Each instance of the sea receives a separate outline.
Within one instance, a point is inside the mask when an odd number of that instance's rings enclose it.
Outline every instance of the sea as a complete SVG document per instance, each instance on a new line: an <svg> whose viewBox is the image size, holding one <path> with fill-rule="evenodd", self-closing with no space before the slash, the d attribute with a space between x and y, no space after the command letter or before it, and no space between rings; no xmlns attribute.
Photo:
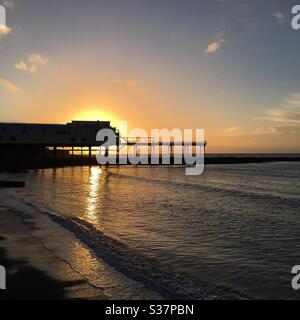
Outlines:
<svg viewBox="0 0 300 320"><path fill-rule="evenodd" d="M103 168L92 166L36 170L17 174L0 173L0 179L26 180L26 188L1 191L2 200L34 220L37 225L37 234L52 251L65 260L94 286L101 287L109 298L114 299L300 299L300 292L293 289L291 283L294 276L291 272L293 267L300 264L300 162L276 162L260 164L208 165L202 176L186 176L184 167L135 167Z"/></svg>

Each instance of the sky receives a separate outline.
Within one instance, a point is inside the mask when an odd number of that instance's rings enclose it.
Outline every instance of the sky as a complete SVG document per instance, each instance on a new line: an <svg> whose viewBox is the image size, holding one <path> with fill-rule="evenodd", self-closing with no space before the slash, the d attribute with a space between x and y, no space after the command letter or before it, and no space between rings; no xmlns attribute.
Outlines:
<svg viewBox="0 0 300 320"><path fill-rule="evenodd" d="M247 152L300 152L300 73L299 69L300 43L300 32L291 28L292 7L300 1L287 0L100 0L0 0L6 8L7 28L0 28L0 122L65 123L72 120L110 120L116 125L123 120L129 121L129 128L142 128L149 131L156 128L205 129L205 135L208 142L208 152L214 153Z"/></svg>

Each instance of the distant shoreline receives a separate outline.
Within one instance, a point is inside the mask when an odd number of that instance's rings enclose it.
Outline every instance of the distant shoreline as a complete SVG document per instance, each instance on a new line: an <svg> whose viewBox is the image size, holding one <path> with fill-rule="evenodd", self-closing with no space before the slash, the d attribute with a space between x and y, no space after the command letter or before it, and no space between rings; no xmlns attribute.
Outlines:
<svg viewBox="0 0 300 320"><path fill-rule="evenodd" d="M282 157L293 158L297 157L300 158L300 153L240 153L234 152L236 153L206 153L206 157L250 157L250 158L257 157L271 157L275 158Z"/></svg>
<svg viewBox="0 0 300 320"><path fill-rule="evenodd" d="M205 157L205 165L230 164L241 164L281 162L300 162L300 154L229 154L207 154ZM58 159L54 160L50 159L43 161L34 162L28 163L10 163L0 164L0 172L4 172L17 173L28 170L34 170L52 168L68 167L87 166L95 166L99 165L96 158L88 159L90 158L79 158L62 159ZM171 165L141 165L141 167L159 167L172 166L172 163L174 163L174 159L171 159ZM122 167L131 166L133 165L122 165ZM112 165L109 167L116 167L116 165Z"/></svg>
<svg viewBox="0 0 300 320"><path fill-rule="evenodd" d="M205 160L205 164L235 164L256 163L260 163L281 162L299 162L300 160L300 155L293 155L289 156L285 155L286 156L278 155L269 155L271 156L263 155L255 155L251 156L244 154L246 155L234 155L235 154L228 156L229 155L222 156L224 155L214 156L206 156Z"/></svg>

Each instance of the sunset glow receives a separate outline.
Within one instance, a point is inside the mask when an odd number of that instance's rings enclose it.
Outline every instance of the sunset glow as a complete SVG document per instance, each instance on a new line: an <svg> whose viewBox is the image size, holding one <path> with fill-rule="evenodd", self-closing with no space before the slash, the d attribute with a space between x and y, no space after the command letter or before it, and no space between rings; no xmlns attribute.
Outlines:
<svg viewBox="0 0 300 320"><path fill-rule="evenodd" d="M120 120L117 119L115 115L113 115L106 111L101 111L104 110L109 110L109 108L104 108L98 107L100 108L83 108L83 111L80 112L72 117L73 120L90 121L110 121L112 125L113 126L117 127L119 124Z"/></svg>
<svg viewBox="0 0 300 320"><path fill-rule="evenodd" d="M56 2L29 0L25 2L15 0L13 6L7 6L7 22L10 33L0 36L0 113L1 121L8 122L64 123L74 120L110 120L116 127L120 121L128 121L131 128L143 128L148 131L153 128L198 128L205 129L206 138L209 142L207 151L211 153L222 152L298 152L300 89L298 85L300 80L299 75L294 69L299 57L299 34L292 29L288 18L291 8L288 1L251 1L245 6L239 1L186 1L183 8L170 1L89 1L84 10L78 1L63 0L58 10ZM38 12L39 18L35 20L33 12Z"/></svg>
<svg viewBox="0 0 300 320"><path fill-rule="evenodd" d="M96 315L104 319L202 319L205 310L211 315L218 309L224 318L225 301L300 300L300 216L300 75L299 68L300 46L300 0L0 0L0 301L73 300L72 306L67 304L69 318L72 310L77 313L80 300L95 301ZM221 309L202 304L206 301L222 301ZM228 315L240 314L229 304ZM27 309L33 314L35 307Z"/></svg>

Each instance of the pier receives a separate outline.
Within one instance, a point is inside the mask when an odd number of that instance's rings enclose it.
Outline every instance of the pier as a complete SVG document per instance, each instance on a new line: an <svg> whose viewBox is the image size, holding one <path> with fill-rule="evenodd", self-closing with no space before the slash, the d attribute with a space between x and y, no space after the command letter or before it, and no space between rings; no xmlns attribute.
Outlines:
<svg viewBox="0 0 300 320"><path fill-rule="evenodd" d="M199 146L196 142L192 141L187 143L172 141L168 143L161 141L156 142L151 138L120 137L120 134L117 128L112 127L110 121L73 121L66 124L38 124L16 123L0 123L0 168L38 168L58 166L77 165L97 165L96 154L101 152L108 156L113 154L122 155L124 146L134 148L148 148L147 156L149 161L154 157L156 158L155 165L164 165L166 156L170 159L169 165L177 164L178 159L176 155L176 150L182 150ZM118 138L116 145L104 146L106 141L96 141L96 134L103 129L109 129L113 130ZM116 165L120 165L124 162L117 161ZM206 142L202 146L205 153ZM184 159L182 156L182 164L185 164Z"/></svg>

